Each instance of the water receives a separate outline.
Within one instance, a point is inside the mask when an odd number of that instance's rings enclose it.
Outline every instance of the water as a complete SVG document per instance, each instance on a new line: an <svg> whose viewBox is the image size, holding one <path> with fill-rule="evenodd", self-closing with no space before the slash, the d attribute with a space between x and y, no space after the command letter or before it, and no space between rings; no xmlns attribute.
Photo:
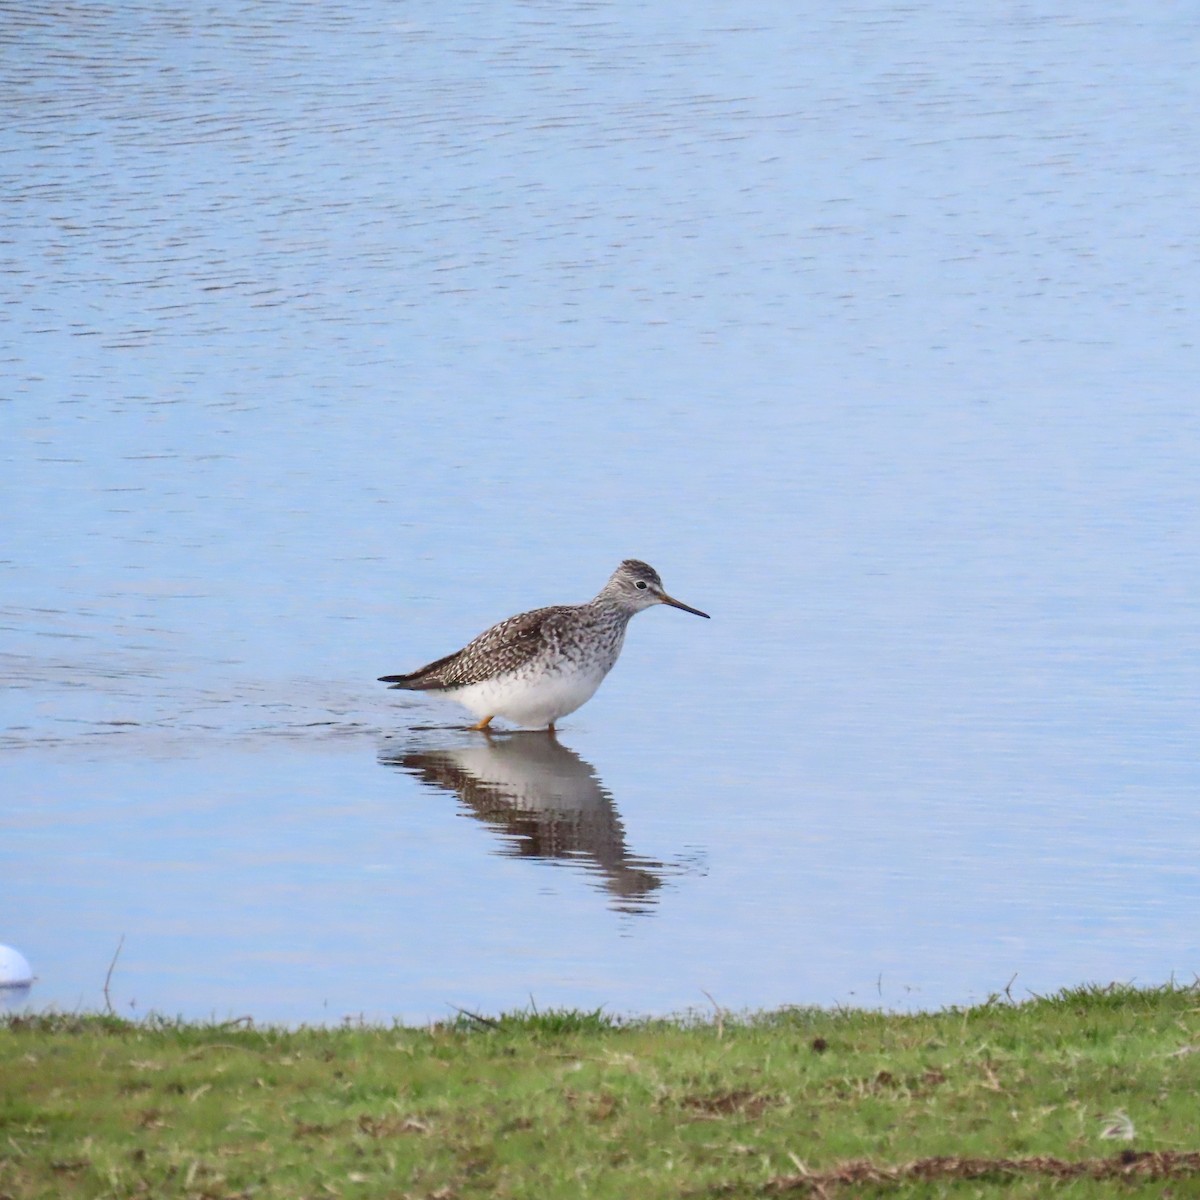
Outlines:
<svg viewBox="0 0 1200 1200"><path fill-rule="evenodd" d="M0 29L0 363L0 665L4 672L0 940L23 951L39 977L22 1006L95 1009L116 950L109 996L117 1010L294 1022L435 1017L538 1003L644 1012L804 1003L927 1007L1092 981L1190 978L1197 965L1198 622L1195 195L1196 19L1168 3L1062 11L950 3L781 13L775 6L469 6L154 4L10 8ZM587 598L631 554L712 622L662 608L637 618L615 673L551 744L526 735L489 742L461 730L460 714L373 682L452 650L495 619L534 605Z"/></svg>

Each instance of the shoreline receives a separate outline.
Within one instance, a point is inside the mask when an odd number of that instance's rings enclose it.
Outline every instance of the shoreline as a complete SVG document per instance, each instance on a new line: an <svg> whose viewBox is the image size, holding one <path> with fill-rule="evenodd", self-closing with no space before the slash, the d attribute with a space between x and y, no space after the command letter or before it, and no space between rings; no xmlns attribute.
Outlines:
<svg viewBox="0 0 1200 1200"><path fill-rule="evenodd" d="M423 1027L350 1024L286 1029L241 1020L208 1023L60 1013L0 1018L0 1126L11 1142L0 1150L0 1194L13 1197L143 1195L288 1197L325 1195L462 1200L472 1197L668 1197L780 1195L1041 1195L1051 1182L1078 1194L1163 1195L1164 1180L1200 1180L1194 1097L1200 1093L1200 984L1086 986L1016 1003L1000 996L976 1006L913 1014L842 1008L628 1019L571 1010L459 1016Z"/></svg>

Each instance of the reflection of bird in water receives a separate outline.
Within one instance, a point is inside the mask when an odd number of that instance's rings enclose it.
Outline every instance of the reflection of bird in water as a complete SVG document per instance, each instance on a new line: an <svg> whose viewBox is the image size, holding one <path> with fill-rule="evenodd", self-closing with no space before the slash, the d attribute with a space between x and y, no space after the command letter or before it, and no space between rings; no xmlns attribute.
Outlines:
<svg viewBox="0 0 1200 1200"><path fill-rule="evenodd" d="M498 715L523 726L554 729L555 721L579 708L593 695L618 658L629 621L639 611L663 603L703 617L708 615L668 596L656 571L639 560L624 560L594 599L581 605L547 607L513 616L485 631L460 650L410 673L379 677L394 688L438 693L460 702L481 720L472 728L483 729Z"/></svg>
<svg viewBox="0 0 1200 1200"><path fill-rule="evenodd" d="M382 757L381 761L403 768L428 784L456 793L473 815L507 838L505 853L515 856L576 863L603 876L603 885L620 911L647 911L653 893L661 886L663 864L630 855L616 806L590 765L550 735L519 733L488 739L486 743L455 748L395 752Z"/></svg>

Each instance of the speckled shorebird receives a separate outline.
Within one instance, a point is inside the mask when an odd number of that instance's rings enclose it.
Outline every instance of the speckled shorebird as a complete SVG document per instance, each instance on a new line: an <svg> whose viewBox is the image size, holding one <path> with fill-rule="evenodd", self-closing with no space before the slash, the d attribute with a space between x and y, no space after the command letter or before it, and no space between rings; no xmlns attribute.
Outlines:
<svg viewBox="0 0 1200 1200"><path fill-rule="evenodd" d="M383 676L379 680L399 689L436 692L463 705L481 720L471 728L482 730L498 715L523 726L554 729L555 723L590 699L619 657L629 620L639 611L663 603L705 618L709 615L668 596L656 571L645 563L631 559L622 562L596 597L587 603L540 608L510 617L480 634L464 648L408 674Z"/></svg>

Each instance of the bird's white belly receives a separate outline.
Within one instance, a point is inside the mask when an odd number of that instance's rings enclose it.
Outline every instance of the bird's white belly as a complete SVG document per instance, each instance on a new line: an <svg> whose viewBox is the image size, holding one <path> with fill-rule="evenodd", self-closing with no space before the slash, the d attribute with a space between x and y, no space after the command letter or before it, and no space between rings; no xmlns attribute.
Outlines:
<svg viewBox="0 0 1200 1200"><path fill-rule="evenodd" d="M543 674L510 674L441 693L461 704L478 717L499 716L522 726L543 728L577 709L592 697L607 673L606 669L568 670Z"/></svg>

